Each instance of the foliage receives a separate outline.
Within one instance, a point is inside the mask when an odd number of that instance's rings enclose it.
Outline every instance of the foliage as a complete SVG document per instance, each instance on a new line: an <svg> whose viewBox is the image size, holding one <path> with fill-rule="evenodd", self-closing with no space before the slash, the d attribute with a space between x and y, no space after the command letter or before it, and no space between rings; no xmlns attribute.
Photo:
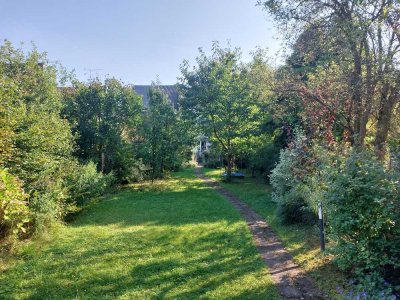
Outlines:
<svg viewBox="0 0 400 300"><path fill-rule="evenodd" d="M96 164L90 162L84 165L76 165L69 173L66 180L66 185L68 189L69 195L67 202L73 204L77 204L79 206L83 205L87 201L93 198L101 195L105 193L112 185L115 181L115 178L112 173L106 174L97 171Z"/></svg>
<svg viewBox="0 0 400 300"><path fill-rule="evenodd" d="M270 182L273 188L272 198L277 202L281 201L285 194L296 188L297 185L306 180L307 175L311 174L311 170L313 167L313 161L310 149L307 144L307 139L304 134L300 129L296 129L295 137L288 148L281 150L279 162L272 171L270 177Z"/></svg>
<svg viewBox="0 0 400 300"><path fill-rule="evenodd" d="M211 141L219 144L226 162L228 178L230 177L236 156L241 154L240 150L248 137L256 132L260 125L260 118L262 114L262 100L269 96L268 90L263 89L257 83L268 77L266 71L270 75L270 70L262 60L262 55L258 51L252 65L246 65L240 62L241 56L239 49L223 48L217 43L213 43L212 56L208 56L200 49L200 54L196 61L197 65L192 69L186 61L181 67L182 77L179 85L183 95L181 105L185 115L201 128L205 134L211 137Z"/></svg>
<svg viewBox="0 0 400 300"><path fill-rule="evenodd" d="M256 145L249 149L255 150L250 153L249 158L249 165L253 172L253 170L257 169L262 172L265 172L267 180L269 180L269 176L271 172L276 166L279 160L280 152L282 146L280 143L281 134L274 131L272 135L267 133L268 134L263 134L255 138L258 140ZM254 176L254 171L252 175Z"/></svg>
<svg viewBox="0 0 400 300"><path fill-rule="evenodd" d="M109 78L102 82L96 78L87 84L75 82L72 88L67 88L63 90L64 114L72 125L72 129L77 138L77 148L75 152L78 158L84 161L92 161L96 163L99 170L104 173L108 173L116 169L120 169L116 174L119 180L126 176L122 160L125 162L133 158L125 158L122 154L129 156L133 155L131 151L126 151L126 144L129 144L131 139L135 138L136 126L140 123L141 117L141 100L130 85L125 85L121 82L113 78Z"/></svg>
<svg viewBox="0 0 400 300"><path fill-rule="evenodd" d="M72 160L73 139L68 122L60 117L62 105L61 98L57 85L57 67L49 63L44 53L39 53L35 48L30 52L25 54L21 49L14 48L7 40L0 46L0 82L4 88L0 89L0 130L1 134L0 165L24 182L24 189L29 195L29 207L33 212L34 225L40 223L39 219L46 215L46 219L52 219L61 218L65 213L64 209L65 191L63 187L63 181L65 174L63 170Z"/></svg>
<svg viewBox="0 0 400 300"><path fill-rule="evenodd" d="M356 275L361 276L372 272L376 272L387 279L391 278L395 272L399 273L400 263L400 225L398 221L400 217L400 188L397 176L389 171L369 153L353 151L347 160L339 165L339 172L333 179L328 189L327 196L329 207L331 237L337 242L334 250L338 264L341 268L354 271Z"/></svg>
<svg viewBox="0 0 400 300"><path fill-rule="evenodd" d="M323 199L315 199L321 195L320 182L315 185L315 178L319 167L320 159L317 152L313 146L309 145L306 137L300 129L296 129L294 139L289 145L287 149L281 150L280 157L280 161L272 171L270 177L270 182L273 188L272 199L278 203L278 213L284 223L293 223L314 224L316 220L315 209L317 202ZM316 180L321 180L318 176Z"/></svg>
<svg viewBox="0 0 400 300"><path fill-rule="evenodd" d="M272 171L270 177L270 182L273 188L272 197L273 200L278 203L282 201L283 197L293 189L300 181L294 176L292 172L296 158L294 153L289 149L281 150L279 162L276 167Z"/></svg>
<svg viewBox="0 0 400 300"><path fill-rule="evenodd" d="M221 160L221 156L220 152L215 151L215 148L217 147L213 147L212 149L203 153L204 157L204 164L203 162L204 167L211 168L215 168L222 167L223 161Z"/></svg>
<svg viewBox="0 0 400 300"><path fill-rule="evenodd" d="M134 143L127 143L117 150L116 157L116 162L119 162L114 165L114 169L115 177L118 178L118 181L123 184L137 182L141 181L148 177L150 170L149 166L144 163L140 152Z"/></svg>
<svg viewBox="0 0 400 300"><path fill-rule="evenodd" d="M203 152L203 157L200 158L202 163L204 167L209 168L215 168L222 167L224 164L224 158L222 154L221 146L217 143L215 143L211 145L211 146L208 150Z"/></svg>
<svg viewBox="0 0 400 300"><path fill-rule="evenodd" d="M317 219L315 212L316 211L311 208L307 198L308 194L301 190L298 186L296 189L291 189L288 193L287 192L279 203L278 210L278 215L284 224L300 224L311 225L315 224Z"/></svg>
<svg viewBox="0 0 400 300"><path fill-rule="evenodd" d="M31 220L31 215L27 206L27 202L26 200L28 195L23 190L21 182L17 178L13 176L5 169L0 169L0 239L5 237L16 236L21 233L26 233L28 224Z"/></svg>
<svg viewBox="0 0 400 300"><path fill-rule="evenodd" d="M180 112L174 109L165 93L154 83L149 92L149 106L144 113L143 122L139 131L140 139L138 143L139 152L145 164L149 165L151 171L150 175L152 179L164 176L165 171L177 170L184 162L190 159L191 152L190 149L193 139L190 128L186 122L180 117Z"/></svg>
<svg viewBox="0 0 400 300"><path fill-rule="evenodd" d="M360 1L284 0L261 0L257 3L262 5L276 20L294 46L294 52L289 62L299 75L287 86L290 91L296 91L305 103L304 108L310 107L318 116L324 115L328 118L322 118L322 122L328 122L328 133L333 123L341 124L340 135L347 137L352 145L364 147L368 135L374 135L373 144L377 155L381 160L385 158L387 143L390 130L395 121L396 108L399 103L398 91L400 86L398 67L400 36L397 25L400 18L398 1L376 1L372 0ZM312 87L307 86L308 79L317 68L324 84ZM366 126L371 122L376 122L375 126Z"/></svg>
<svg viewBox="0 0 400 300"><path fill-rule="evenodd" d="M60 228L58 238L49 243L38 240L26 245L8 268L0 272L0 298L22 299L35 298L67 299L78 298L100 299L105 298L150 299L160 298L169 299L194 299L205 298L212 299L235 298L268 299L273 300L280 299L276 287L273 283L267 269L252 241L251 234L246 224L232 206L213 190L206 188L200 180L195 178L191 168L182 172L174 173L172 179L135 184L121 192L107 197L104 201L94 203L78 216L71 225Z"/></svg>
<svg viewBox="0 0 400 300"><path fill-rule="evenodd" d="M78 166L72 155L74 148L74 139L69 121L60 116L64 107L60 90L71 91L71 89L57 87L64 80L58 81L59 77L62 73L60 67L49 62L45 53L38 52L35 47L29 52L25 53L22 49L14 48L10 42L6 41L0 46L0 121L0 167L8 170L2 172L2 180L6 180L7 194L3 204L8 206L5 217L10 219L2 225L2 230L15 231L21 232L25 230L27 221L33 228L32 232L42 232L53 223L61 220L70 212L75 210L75 200L84 197L81 193L98 193L100 189L98 179L103 177L94 173L93 166ZM110 91L115 88L115 83L111 81L107 87ZM6 198L11 196L9 189L16 193L14 199ZM22 181L26 195L20 188L21 184L14 177ZM72 125L76 125L75 120L71 120ZM79 176L76 172L82 172ZM12 207L12 217L10 211Z"/></svg>

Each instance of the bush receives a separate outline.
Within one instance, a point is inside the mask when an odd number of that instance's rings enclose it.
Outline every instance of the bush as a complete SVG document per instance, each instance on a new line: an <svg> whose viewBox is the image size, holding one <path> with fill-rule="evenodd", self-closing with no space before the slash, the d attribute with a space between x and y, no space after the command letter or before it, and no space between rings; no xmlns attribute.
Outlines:
<svg viewBox="0 0 400 300"><path fill-rule="evenodd" d="M0 238L14 237L27 231L27 226L31 220L31 215L26 202L27 196L22 188L22 184L17 178L12 175L5 169L0 169Z"/></svg>
<svg viewBox="0 0 400 300"><path fill-rule="evenodd" d="M295 139L287 149L281 150L280 156L280 160L276 167L272 170L270 177L270 182L272 186L272 199L278 203L278 213L283 223L290 224L298 223L307 224L314 224L316 219L315 214L309 204L316 204L311 200L314 200L312 190L308 185L309 178L314 175L316 168L316 159L314 151L307 145L305 136L301 131L297 130Z"/></svg>
<svg viewBox="0 0 400 300"><path fill-rule="evenodd" d="M100 196L106 192L115 182L115 178L112 173L106 175L96 171L97 169L95 163L90 162L85 165L79 165L75 166L74 170L68 175L67 180L67 186L69 191L69 195L68 202L73 204L82 205L87 201L94 197Z"/></svg>
<svg viewBox="0 0 400 300"><path fill-rule="evenodd" d="M249 157L249 165L253 172L258 169L260 172L264 172L268 175L270 175L272 171L276 166L279 160L280 154L280 149L281 149L280 145L277 145L274 136L266 136L263 140L263 144L259 146L257 150ZM269 180L269 178L266 179Z"/></svg>
<svg viewBox="0 0 400 300"><path fill-rule="evenodd" d="M295 224L299 223L301 224L312 225L316 223L317 219L315 212L309 205L307 201L302 192L297 189L293 189L288 193L286 193L281 202L279 202L278 210L278 214L282 222L286 224Z"/></svg>
<svg viewBox="0 0 400 300"><path fill-rule="evenodd" d="M334 251L338 265L343 269L353 271L357 275L364 278L366 274L377 273L386 278L399 278L400 258L400 194L399 177L386 170L382 163L376 160L372 154L353 152L346 161L339 166L339 171L337 175L328 187L327 198L330 218L329 224L332 238L337 241Z"/></svg>
<svg viewBox="0 0 400 300"><path fill-rule="evenodd" d="M113 167L114 172L116 179L119 183L124 184L142 181L146 177L149 172L149 168L144 164L142 159L135 156L133 147L129 146L130 145L126 145L118 149L115 163Z"/></svg>
<svg viewBox="0 0 400 300"><path fill-rule="evenodd" d="M270 182L273 188L272 193L272 199L278 203L283 202L285 195L295 188L298 183L299 185L299 179L295 177L293 173L293 169L295 162L296 157L294 153L289 149L283 149L280 154L280 160L276 167L272 171L270 177Z"/></svg>
<svg viewBox="0 0 400 300"><path fill-rule="evenodd" d="M202 159L203 163L204 163L204 167L209 168L218 168L222 166L221 153L219 149L218 148L216 149L212 149L204 152L203 155L204 159ZM202 162L200 161L199 161L200 163Z"/></svg>

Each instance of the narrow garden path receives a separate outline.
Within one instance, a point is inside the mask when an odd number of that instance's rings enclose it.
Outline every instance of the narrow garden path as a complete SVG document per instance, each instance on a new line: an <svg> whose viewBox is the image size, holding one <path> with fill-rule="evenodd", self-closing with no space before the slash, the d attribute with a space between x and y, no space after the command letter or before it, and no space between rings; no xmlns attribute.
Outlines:
<svg viewBox="0 0 400 300"><path fill-rule="evenodd" d="M265 263L268 267L273 281L278 288L279 292L284 299L327 299L329 298L316 288L313 282L298 265L294 263L291 256L275 233L271 229L262 217L253 211L248 205L244 203L236 196L226 189L221 186L218 182L203 175L201 171L202 167L198 165L195 170L196 176L201 179L231 202L231 203L240 213L247 223L252 233L256 245Z"/></svg>

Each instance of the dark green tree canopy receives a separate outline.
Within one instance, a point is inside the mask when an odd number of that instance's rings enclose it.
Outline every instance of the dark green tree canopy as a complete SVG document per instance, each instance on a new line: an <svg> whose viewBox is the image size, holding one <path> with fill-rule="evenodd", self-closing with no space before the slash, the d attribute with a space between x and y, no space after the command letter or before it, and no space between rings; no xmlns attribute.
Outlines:
<svg viewBox="0 0 400 300"><path fill-rule="evenodd" d="M91 160L97 163L100 170L107 173L113 170L117 163L117 152L132 135L140 121L142 108L140 96L136 95L131 85L125 85L112 77L102 82L96 79L87 84L75 82L73 88L65 90L64 97L64 101L65 105L64 114L71 121L73 131L77 136L77 146L76 153L79 158L85 161Z"/></svg>

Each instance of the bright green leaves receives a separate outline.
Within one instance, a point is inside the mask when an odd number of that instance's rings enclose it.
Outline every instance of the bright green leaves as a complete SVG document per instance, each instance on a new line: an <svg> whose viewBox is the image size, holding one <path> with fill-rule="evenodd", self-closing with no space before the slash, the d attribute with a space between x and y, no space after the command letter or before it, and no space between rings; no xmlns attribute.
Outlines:
<svg viewBox="0 0 400 300"><path fill-rule="evenodd" d="M22 188L22 184L17 178L13 176L5 169L0 169L0 238L7 236L15 236L22 232L25 233L27 223L31 221L31 215L27 205L27 195Z"/></svg>
<svg viewBox="0 0 400 300"><path fill-rule="evenodd" d="M262 57L260 52L256 53L254 62L247 65L241 62L241 54L239 49L221 48L218 43L213 43L213 54L207 57L202 50L197 60L197 65L192 69L186 63L181 66L182 76L180 84L180 88L184 96L181 102L184 115L193 121L207 135L214 141L220 145L224 156L228 162L228 174L233 166L234 157L241 154L240 148L244 146L250 136L256 134L261 124L262 114L262 108L271 94L269 89L271 81L264 82L264 79L272 79L272 72Z"/></svg>

